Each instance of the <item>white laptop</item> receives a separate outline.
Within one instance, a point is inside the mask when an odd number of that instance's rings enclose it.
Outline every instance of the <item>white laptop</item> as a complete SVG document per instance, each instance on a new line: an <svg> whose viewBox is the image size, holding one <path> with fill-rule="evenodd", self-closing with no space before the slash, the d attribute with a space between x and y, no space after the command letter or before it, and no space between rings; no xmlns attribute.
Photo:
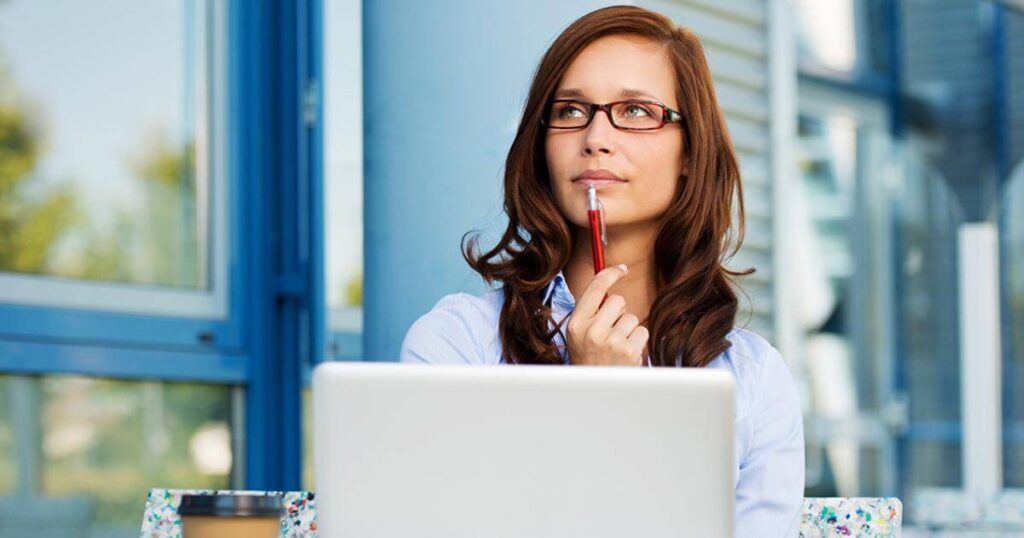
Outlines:
<svg viewBox="0 0 1024 538"><path fill-rule="evenodd" d="M323 363L313 373L314 462L318 525L323 538L528 537L534 538L601 537L731 537L733 533L734 383L731 375L721 370L689 369L515 366L435 366L383 363Z"/></svg>

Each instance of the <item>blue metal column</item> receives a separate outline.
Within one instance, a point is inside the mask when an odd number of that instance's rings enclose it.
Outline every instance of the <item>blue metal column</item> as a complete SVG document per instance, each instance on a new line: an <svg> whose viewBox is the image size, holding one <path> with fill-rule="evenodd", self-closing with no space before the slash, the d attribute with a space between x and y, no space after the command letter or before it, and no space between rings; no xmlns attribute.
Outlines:
<svg viewBox="0 0 1024 538"><path fill-rule="evenodd" d="M902 47L902 29L899 3L895 0L887 0L885 7L885 25L889 111L890 117L890 135L899 142L905 135L905 122L903 106ZM892 367L893 388L900 394L906 395L909 389L907 377L907 365L908 357L906 353L907 339L903 329L903 281L899 278L894 278L893 305L897 327L894 332L896 350ZM895 453L893 458L887 462L896 472L896 491L887 493L904 499L907 493L906 486L909 480L910 442L907 431L895 434ZM893 207L894 211L891 225L892 243L899 250L904 238L900 224L903 209L901 201L897 200ZM900 275L902 270L901 256L893 256L892 274Z"/></svg>
<svg viewBox="0 0 1024 538"><path fill-rule="evenodd" d="M887 77L887 88L890 118L890 132L894 138L901 139L904 135L904 126L905 122L903 102L902 71L902 39L900 9L897 0L888 0L885 6L884 26L886 38Z"/></svg>
<svg viewBox="0 0 1024 538"><path fill-rule="evenodd" d="M312 366L325 359L327 354L326 259L326 238L323 133L323 45L323 0L305 0L300 15L300 35L304 37L300 42L303 46L299 59L304 71L302 122L302 154L306 157L301 175L309 179L303 203L307 226L306 237L307 251L304 255L310 284L307 296L308 306L306 310L307 319L304 323L309 349L304 355L309 361L305 365ZM304 379L303 386L308 385L308 379Z"/></svg>
<svg viewBox="0 0 1024 538"><path fill-rule="evenodd" d="M461 235L473 229L487 229L483 247L491 245L505 226L501 194L503 163L516 129L532 74L547 46L562 29L578 17L604 4L594 1L549 2L541 0L490 2L375 0L363 4L364 114L364 213L365 217L364 354L367 360L397 360L403 336L413 321L432 307L441 296L459 291L482 292L486 287L460 257Z"/></svg>
<svg viewBox="0 0 1024 538"><path fill-rule="evenodd" d="M1006 253L1010 252L1009 236L1010 214L1005 208L1007 190L1009 186L1012 169L1011 147L1012 143L1011 109L1009 100L1011 67L1008 54L1007 16L1006 7L1000 4L993 4L991 36L993 134L993 148L996 167L998 193L995 203L1000 206L997 210L997 224L999 232L999 279L1001 322L1005 330L1001 331L1002 366L1001 371L1002 379L1008 381L1014 379L1014 341L1012 328L1013 318L1013 309L1010 278L1012 266ZM1002 393L1003 441L1003 453L1007 454L1016 448L1013 432L1013 412L1017 400L1016 387L1004 381ZM1011 458L1004 458L1003 484L1011 482L1014 470Z"/></svg>
<svg viewBox="0 0 1024 538"><path fill-rule="evenodd" d="M301 481L301 367L319 358L323 334L323 289L320 274L323 257L319 178L309 164L319 140L314 115L306 114L307 92L318 56L309 56L310 39L316 38L308 30L314 0L254 0L232 4L231 64L232 68L232 154L241 230L243 275L242 292L245 296L246 341L251 359L246 398L246 488L270 490L299 489Z"/></svg>
<svg viewBox="0 0 1024 538"><path fill-rule="evenodd" d="M1009 81L1011 64L1008 57L1007 28L1007 6L996 3L991 6L993 12L991 34L991 55L993 77L992 94L994 154L1000 189L1008 182L1012 171L1011 146L1011 112L1009 104L1010 86Z"/></svg>

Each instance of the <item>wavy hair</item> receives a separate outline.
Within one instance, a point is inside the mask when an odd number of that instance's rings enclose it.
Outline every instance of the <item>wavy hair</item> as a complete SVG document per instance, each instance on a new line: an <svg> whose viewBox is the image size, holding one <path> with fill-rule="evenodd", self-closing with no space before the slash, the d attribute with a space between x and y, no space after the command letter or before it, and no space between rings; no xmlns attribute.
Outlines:
<svg viewBox="0 0 1024 538"><path fill-rule="evenodd" d="M507 157L504 175L504 209L509 219L506 230L494 248L478 254L479 234L462 236L463 258L490 284L501 281L505 297L498 323L504 358L507 363L561 364L561 354L553 339L561 328L553 323L551 308L541 303L544 288L568 262L578 231L566 220L554 201L545 153L546 131L541 123L565 70L586 46L601 37L620 34L639 36L663 44L674 68L684 136L683 153L688 164L680 179L674 200L660 220L660 227L653 246L657 294L647 320L651 365L701 367L729 348L727 337L734 324L738 302L732 279L754 271L734 272L725 267L726 261L739 250L744 232L742 188L736 156L716 96L703 48L698 38L663 15L635 6L615 6L596 10L576 20L557 37L543 57L535 73L519 126ZM738 207L736 235L731 224L734 198Z"/></svg>

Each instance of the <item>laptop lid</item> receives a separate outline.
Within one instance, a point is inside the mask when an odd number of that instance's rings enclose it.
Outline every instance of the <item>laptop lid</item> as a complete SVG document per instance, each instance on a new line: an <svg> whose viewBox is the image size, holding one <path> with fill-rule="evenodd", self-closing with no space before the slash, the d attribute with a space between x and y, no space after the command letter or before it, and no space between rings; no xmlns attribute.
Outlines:
<svg viewBox="0 0 1024 538"><path fill-rule="evenodd" d="M313 373L314 456L319 528L325 538L418 537L623 537L733 536L734 380L727 372L709 369L620 368L523 366L437 366L379 363L323 363Z"/></svg>

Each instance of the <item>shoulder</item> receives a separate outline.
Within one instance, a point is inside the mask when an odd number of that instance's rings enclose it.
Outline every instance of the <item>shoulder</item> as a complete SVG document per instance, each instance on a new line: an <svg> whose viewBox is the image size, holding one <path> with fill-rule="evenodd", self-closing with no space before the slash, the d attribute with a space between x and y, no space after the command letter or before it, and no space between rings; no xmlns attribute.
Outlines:
<svg viewBox="0 0 1024 538"><path fill-rule="evenodd" d="M737 416L736 460L739 471L736 477L737 507L737 535L749 535L754 530L775 535L796 535L804 487L804 446L802 413L799 394L787 364L776 349L761 336L743 329L736 329L729 335L733 346L717 360L737 373L737 413L744 407L745 417Z"/></svg>
<svg viewBox="0 0 1024 538"><path fill-rule="evenodd" d="M736 380L737 402L737 419L747 415L754 409L761 408L766 399L772 401L782 398L789 404L799 405L795 384L787 364L776 348L760 335L747 329L736 327L726 336L731 345L729 349L710 363L708 367L720 368L730 371Z"/></svg>
<svg viewBox="0 0 1024 538"><path fill-rule="evenodd" d="M447 295L443 297L425 314L419 318L428 322L433 318L443 321L452 322L459 322L471 325L484 324L492 324L496 328L504 298L504 291L499 288L477 295L462 292Z"/></svg>
<svg viewBox="0 0 1024 538"><path fill-rule="evenodd" d="M493 362L494 344L497 340L499 318L504 295L500 288L478 295L459 293L445 295L433 307L414 322L406 334L402 347L400 361L405 362L446 363L461 363L476 364Z"/></svg>

